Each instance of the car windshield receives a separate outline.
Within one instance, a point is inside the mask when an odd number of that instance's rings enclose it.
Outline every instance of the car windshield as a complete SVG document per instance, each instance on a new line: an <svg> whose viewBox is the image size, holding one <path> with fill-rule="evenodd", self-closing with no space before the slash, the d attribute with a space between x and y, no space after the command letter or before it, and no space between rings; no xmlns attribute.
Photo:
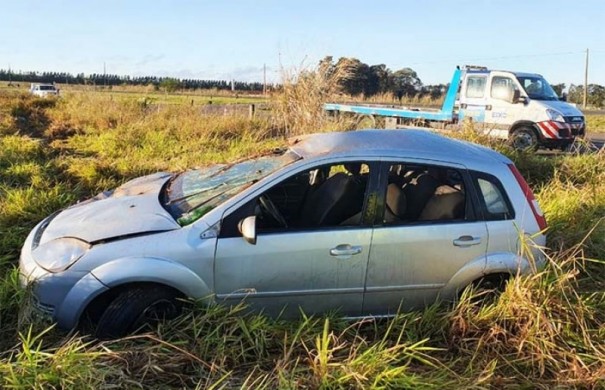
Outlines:
<svg viewBox="0 0 605 390"><path fill-rule="evenodd" d="M55 87L53 86L49 86L41 85L43 86L39 86L39 89L43 91L54 91L55 89Z"/></svg>
<svg viewBox="0 0 605 390"><path fill-rule="evenodd" d="M263 178L283 167L302 158L291 150L282 149L271 154L230 164L213 165L209 167L186 171L173 177L166 186L162 195L164 206L178 222L182 226L190 224L229 198Z"/></svg>
<svg viewBox="0 0 605 390"><path fill-rule="evenodd" d="M546 80L541 77L537 76L532 76L522 77L518 76L517 78L519 82L522 86L530 99L541 100L559 100L559 99L556 93Z"/></svg>

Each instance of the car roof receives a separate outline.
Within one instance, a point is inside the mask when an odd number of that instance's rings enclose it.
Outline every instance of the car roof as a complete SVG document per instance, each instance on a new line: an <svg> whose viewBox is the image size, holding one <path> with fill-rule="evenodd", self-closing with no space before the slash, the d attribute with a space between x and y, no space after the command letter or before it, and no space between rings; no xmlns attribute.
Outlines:
<svg viewBox="0 0 605 390"><path fill-rule="evenodd" d="M291 148L298 154L307 159L325 156L362 157L378 157L382 156L395 157L402 157L438 160L467 165L483 164L489 161L510 162L510 160L499 153L485 147L467 142L448 138L429 131L413 129L383 130L374 129L343 132L321 133L304 136Z"/></svg>

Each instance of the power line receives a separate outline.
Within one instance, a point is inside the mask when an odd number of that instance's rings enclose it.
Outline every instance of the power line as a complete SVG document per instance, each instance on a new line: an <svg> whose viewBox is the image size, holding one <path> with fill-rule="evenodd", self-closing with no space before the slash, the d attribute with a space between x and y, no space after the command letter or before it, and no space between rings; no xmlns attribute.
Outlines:
<svg viewBox="0 0 605 390"><path fill-rule="evenodd" d="M533 54L524 54L503 56L493 57L488 57L469 59L462 60L460 59L454 61L450 58L451 59L443 59L431 61L427 61L417 62L409 65L419 65L439 63L446 62L453 62L460 63L481 61L500 60L505 59L526 58L537 57L556 56L569 55L584 54L586 51L570 51L568 52L545 53Z"/></svg>

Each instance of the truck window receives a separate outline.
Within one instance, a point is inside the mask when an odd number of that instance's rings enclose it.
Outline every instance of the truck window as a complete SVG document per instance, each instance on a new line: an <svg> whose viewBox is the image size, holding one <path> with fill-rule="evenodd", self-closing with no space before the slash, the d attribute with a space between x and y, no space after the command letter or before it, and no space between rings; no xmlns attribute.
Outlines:
<svg viewBox="0 0 605 390"><path fill-rule="evenodd" d="M516 87L512 79L508 77L496 76L492 77L491 92L491 98L498 99L508 101L512 100L513 94Z"/></svg>
<svg viewBox="0 0 605 390"><path fill-rule="evenodd" d="M469 98L483 98L485 94L486 78L485 76L471 76L467 78L466 97Z"/></svg>

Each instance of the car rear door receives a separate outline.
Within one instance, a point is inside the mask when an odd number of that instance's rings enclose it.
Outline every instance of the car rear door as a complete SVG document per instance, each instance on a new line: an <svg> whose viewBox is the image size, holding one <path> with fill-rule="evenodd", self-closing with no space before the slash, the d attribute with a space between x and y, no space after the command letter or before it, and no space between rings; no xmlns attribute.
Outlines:
<svg viewBox="0 0 605 390"><path fill-rule="evenodd" d="M440 166L404 161L393 161L382 164L380 186L383 190L381 198L386 200L378 205L384 209L388 208L389 199L393 185L403 187L403 207L412 208L402 212L398 220L387 221L386 214L379 212L373 237L367 273L363 310L366 315L394 314L400 308L406 310L421 307L434 301L442 289L457 274L468 272L480 275L485 265L488 236L486 223L475 217L474 195L469 174L462 166ZM457 199L457 216L450 218L436 218L431 220L429 205L433 208L437 204L432 201L436 191L447 192L435 189L430 195L420 194L414 199L414 191L420 191L407 186L414 181L402 183L393 174L396 169L423 169L423 174L416 177L417 183L413 184L420 187L421 179L432 172L440 172L442 182L436 180L437 188L451 187L451 196ZM424 208L418 216L417 207ZM423 206L423 198L428 198Z"/></svg>

